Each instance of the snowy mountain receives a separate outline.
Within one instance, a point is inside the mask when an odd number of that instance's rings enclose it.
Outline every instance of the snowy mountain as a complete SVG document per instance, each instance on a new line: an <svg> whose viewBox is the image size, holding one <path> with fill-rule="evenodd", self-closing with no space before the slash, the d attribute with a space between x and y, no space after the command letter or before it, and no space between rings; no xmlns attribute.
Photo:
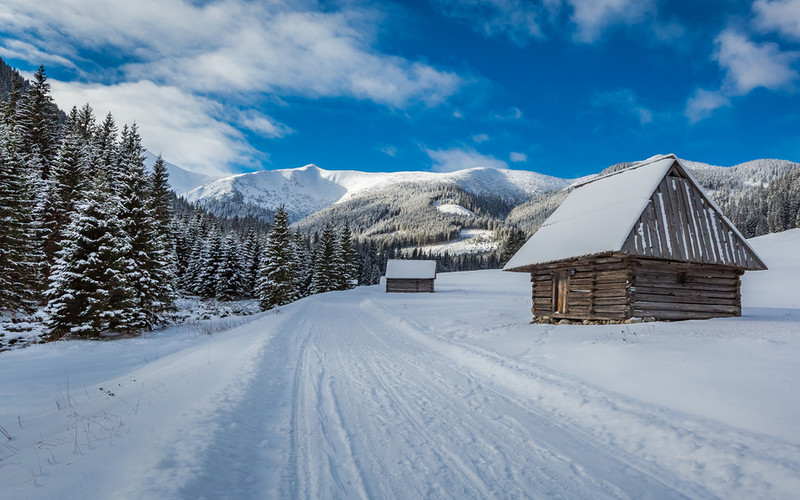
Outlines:
<svg viewBox="0 0 800 500"><path fill-rule="evenodd" d="M473 195L500 198L516 206L540 194L565 189L576 179L564 179L527 171L480 167L445 173L416 171L394 172L329 171L310 164L299 168L262 171L216 178L190 172L170 164L170 179L177 193L219 215L262 215L268 218L279 206L284 206L295 221L336 204L399 184L455 186ZM764 185L798 167L797 163L784 160L760 159L729 167L725 167L684 160L686 165L704 186L713 191L721 190L729 192L750 186ZM604 169L601 174L627 167L632 163L620 163Z"/></svg>
<svg viewBox="0 0 800 500"><path fill-rule="evenodd" d="M233 217L253 216L270 222L277 207L285 206L297 228L307 232L319 232L327 224L348 221L355 232L382 244L431 249L435 253L447 252L457 254L496 248L501 241L488 238L486 233L502 229L519 228L531 235L565 197L568 189L576 180L553 177L533 172L490 168L473 168L449 173L417 172L375 173L355 171L328 171L312 165L299 168L265 171L229 176L208 181L176 167L170 171L183 187L203 183L185 193L184 197L218 216ZM786 160L760 159L728 167L683 160L687 167L728 216L749 236L795 227L788 223L765 221L766 213L777 210L764 198L763 187L774 185L784 192L790 192L792 188L780 187L800 165ZM627 167L632 163L620 163L604 169L601 174ZM784 212L793 214L798 210L788 207ZM480 240L471 241L474 234L481 234Z"/></svg>
<svg viewBox="0 0 800 500"><path fill-rule="evenodd" d="M536 193L563 188L569 185L570 181L540 174L535 172L488 168L474 168L448 173L422 172L391 172L329 171L311 164L300 168L265 171L236 175L215 180L183 194L186 199L197 203L220 215L228 215L234 211L231 206L248 213L259 209L268 213L284 205L294 220L298 220L322 209L367 193L400 184L453 185L476 195L489 195L520 203Z"/></svg>

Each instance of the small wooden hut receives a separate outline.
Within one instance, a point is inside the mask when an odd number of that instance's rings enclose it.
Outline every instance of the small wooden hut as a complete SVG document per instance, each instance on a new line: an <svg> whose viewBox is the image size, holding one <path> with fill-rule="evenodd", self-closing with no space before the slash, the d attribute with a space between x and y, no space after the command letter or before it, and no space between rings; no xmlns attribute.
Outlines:
<svg viewBox="0 0 800 500"><path fill-rule="evenodd" d="M625 169L579 184L543 225L509 261L504 270L531 273L534 317L549 317L553 319L625 320L633 317L666 320L695 319L741 315L741 276L745 270L765 270L766 266L735 227L708 197L675 155L654 157Z"/></svg>
<svg viewBox="0 0 800 500"><path fill-rule="evenodd" d="M386 292L434 292L434 281L436 277L436 261L432 260L397 260L393 259L387 261L386 276Z"/></svg>

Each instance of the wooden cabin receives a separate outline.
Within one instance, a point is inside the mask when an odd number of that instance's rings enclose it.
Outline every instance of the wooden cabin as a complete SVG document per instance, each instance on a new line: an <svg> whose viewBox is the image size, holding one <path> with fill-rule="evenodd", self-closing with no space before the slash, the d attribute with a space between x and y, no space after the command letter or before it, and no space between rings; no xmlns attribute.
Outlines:
<svg viewBox="0 0 800 500"><path fill-rule="evenodd" d="M400 260L392 259L387 261L386 276L386 292L434 292L434 281L436 277L436 261L432 260Z"/></svg>
<svg viewBox="0 0 800 500"><path fill-rule="evenodd" d="M651 318L659 320L698 319L741 315L741 276L745 270L765 270L766 266L739 232L701 188L676 156L668 155L654 157L625 169L577 185L567 198L505 266L504 270L531 273L534 317L579 320L624 320L632 318Z"/></svg>

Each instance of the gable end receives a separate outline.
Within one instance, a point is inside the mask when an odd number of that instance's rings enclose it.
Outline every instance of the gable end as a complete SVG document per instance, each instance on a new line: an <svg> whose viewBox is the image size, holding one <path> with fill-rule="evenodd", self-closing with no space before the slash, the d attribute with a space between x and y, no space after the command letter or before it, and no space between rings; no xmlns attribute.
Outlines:
<svg viewBox="0 0 800 500"><path fill-rule="evenodd" d="M766 269L766 267L737 231L676 161L658 185L645 208L622 246L622 252L632 255L698 263L723 265L744 269Z"/></svg>

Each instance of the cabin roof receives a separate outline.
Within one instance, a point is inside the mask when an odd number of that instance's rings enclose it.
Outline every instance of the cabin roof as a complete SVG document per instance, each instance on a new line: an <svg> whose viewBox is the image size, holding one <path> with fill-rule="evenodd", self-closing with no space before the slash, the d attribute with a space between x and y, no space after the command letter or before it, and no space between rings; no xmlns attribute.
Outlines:
<svg viewBox="0 0 800 500"><path fill-rule="evenodd" d="M505 266L504 270L523 270L529 266L590 255L611 252L622 252L645 256L646 253L631 252L627 244L635 225L639 225L644 211L651 204L651 198L668 173L678 171L680 176L702 193L697 183L674 154L655 156L622 170L598 177L577 185L565 200ZM731 238L739 238L741 247L746 248L752 266L736 264L731 262L717 262L745 268L765 268L741 234L724 216L716 205L703 194L703 203L717 215L728 227Z"/></svg>
<svg viewBox="0 0 800 500"><path fill-rule="evenodd" d="M436 260L405 260L391 259L387 261L386 276L387 279L435 279L436 275Z"/></svg>

